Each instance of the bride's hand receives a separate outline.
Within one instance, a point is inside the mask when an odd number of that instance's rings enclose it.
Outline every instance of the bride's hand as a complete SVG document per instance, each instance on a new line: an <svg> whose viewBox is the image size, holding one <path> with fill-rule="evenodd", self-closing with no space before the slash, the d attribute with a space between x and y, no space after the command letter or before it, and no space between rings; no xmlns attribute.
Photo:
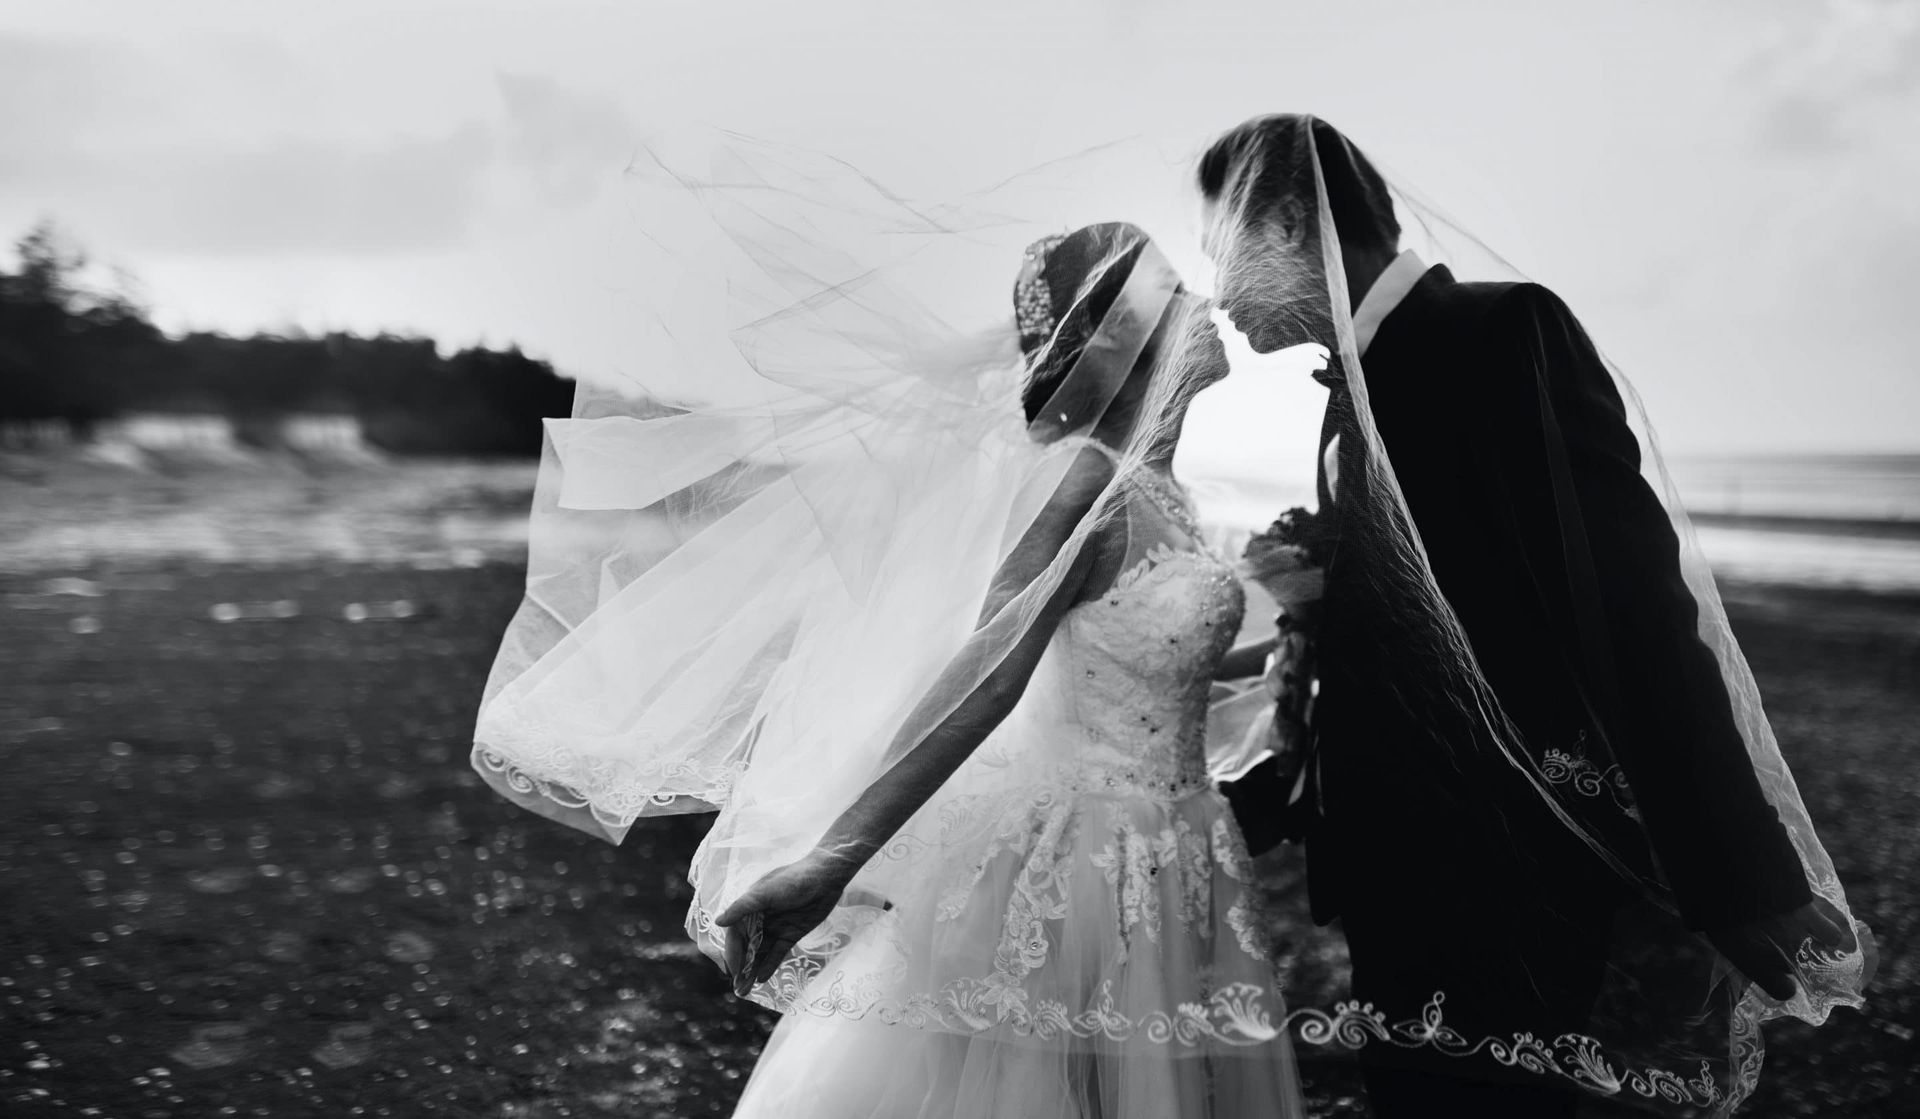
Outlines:
<svg viewBox="0 0 1920 1119"><path fill-rule="evenodd" d="M796 943L824 921L838 903L860 864L815 850L800 860L767 873L715 919L715 925L726 929L726 966L736 993L744 997L753 985L766 981Z"/></svg>

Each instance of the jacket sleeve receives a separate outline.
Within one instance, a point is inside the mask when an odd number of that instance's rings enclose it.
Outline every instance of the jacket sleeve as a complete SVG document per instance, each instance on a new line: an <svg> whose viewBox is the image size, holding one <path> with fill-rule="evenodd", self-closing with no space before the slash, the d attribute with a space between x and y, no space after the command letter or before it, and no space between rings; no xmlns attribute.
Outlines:
<svg viewBox="0 0 1920 1119"><path fill-rule="evenodd" d="M1811 898L1799 857L1755 773L1718 660L1698 634L1699 608L1682 575L1678 538L1667 510L1641 473L1641 452L1610 371L1565 303L1539 285L1519 285L1501 297L1489 315L1489 348L1517 373L1494 418L1517 425L1526 438L1504 439L1519 522L1546 529L1526 534L1534 569L1561 573L1568 595L1598 595L1584 615L1602 630L1595 645L1614 670L1610 710L1603 710L1610 746L1631 787L1640 816L1687 924L1700 930L1794 909ZM1546 449L1555 427L1563 442L1576 515L1573 541L1564 540ZM1575 577L1576 566L1590 569L1590 578ZM1588 563L1577 555L1582 533Z"/></svg>

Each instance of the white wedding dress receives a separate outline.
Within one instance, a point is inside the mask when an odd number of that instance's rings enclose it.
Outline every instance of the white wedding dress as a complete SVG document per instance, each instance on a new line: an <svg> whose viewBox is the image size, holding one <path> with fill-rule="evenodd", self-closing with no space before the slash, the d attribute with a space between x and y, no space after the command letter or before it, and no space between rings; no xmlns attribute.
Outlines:
<svg viewBox="0 0 1920 1119"><path fill-rule="evenodd" d="M752 1075L736 1115L758 1119L1169 1119L1300 1115L1295 1069L1243 841L1225 802L1208 781L1205 744L1210 682L1239 629L1246 601L1232 568L1211 553L1161 543L1139 558L1106 594L1067 613L1013 717L1023 731L989 739L876 859L860 882L881 886L891 906L836 943L823 964L786 965L773 981L787 1010ZM1009 756L1001 741L1019 742L1020 756ZM1132 511L1131 524L1162 518Z"/></svg>

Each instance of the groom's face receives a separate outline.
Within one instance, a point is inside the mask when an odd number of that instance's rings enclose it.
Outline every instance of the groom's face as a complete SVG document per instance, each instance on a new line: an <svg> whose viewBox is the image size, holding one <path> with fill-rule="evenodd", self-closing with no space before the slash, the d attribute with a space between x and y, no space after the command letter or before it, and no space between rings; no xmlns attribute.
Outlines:
<svg viewBox="0 0 1920 1119"><path fill-rule="evenodd" d="M1269 353L1315 339L1303 326L1302 310L1324 302L1325 285L1314 278L1321 271L1316 253L1308 252L1299 222L1288 224L1281 215L1231 215L1209 201L1203 215L1204 249L1216 267L1216 302L1257 353Z"/></svg>

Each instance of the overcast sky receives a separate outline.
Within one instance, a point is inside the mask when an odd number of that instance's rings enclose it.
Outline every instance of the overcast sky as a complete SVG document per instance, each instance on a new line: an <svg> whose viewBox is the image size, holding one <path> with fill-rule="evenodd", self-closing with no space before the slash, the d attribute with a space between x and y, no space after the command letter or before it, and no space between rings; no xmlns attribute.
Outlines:
<svg viewBox="0 0 1920 1119"><path fill-rule="evenodd" d="M1670 450L1920 450L1920 3L1915 0L1636 2L1341 0L1329 3L973 0L963 3L491 2L0 3L0 237L51 215L99 258L129 268L167 328L415 330L450 344L515 342L577 376L618 369L633 293L618 283L623 170L649 136L692 120L833 150L910 191L969 186L1105 139L1143 135L1167 151L1173 177L1213 134L1258 111L1311 111L1326 117L1570 303L1639 386Z"/></svg>

